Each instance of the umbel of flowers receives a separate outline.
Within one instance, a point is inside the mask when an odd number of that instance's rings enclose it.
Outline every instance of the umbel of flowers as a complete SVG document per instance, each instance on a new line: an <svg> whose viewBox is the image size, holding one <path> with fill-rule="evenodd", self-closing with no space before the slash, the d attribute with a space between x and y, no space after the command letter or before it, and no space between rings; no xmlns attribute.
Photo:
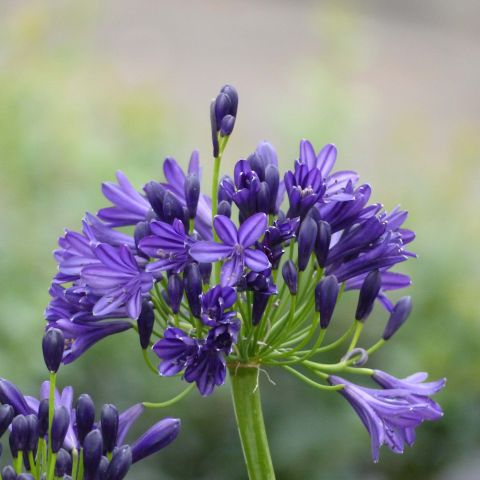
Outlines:
<svg viewBox="0 0 480 480"><path fill-rule="evenodd" d="M47 327L62 330L66 340L63 363L75 361L100 339L128 330L135 330L148 368L161 377L179 375L206 397L224 383L230 371L235 412L250 478L274 478L262 417L258 383L259 368L278 367L320 390L340 393L352 406L371 436L371 448L374 461L378 461L381 444L398 453L415 441L415 429L425 420L438 420L442 415L441 407L429 397L443 388L445 380L426 383L426 374L418 373L401 380L384 372L364 367L372 353L387 344L407 319L413 306L408 295L393 303L388 294L409 286L411 278L395 271L396 265L416 256L408 249L415 235L404 226L408 213L398 208L386 212L380 203L370 203L371 186L360 182L356 171L336 170L337 148L330 144L316 150L308 140L301 140L298 157L288 172L280 173L276 150L267 142L260 143L253 153L235 164L233 175L220 176L221 162L237 117L238 95L233 86L225 85L210 106L213 147L212 188L210 197L202 190L199 154L193 151L186 172L169 156L163 163L164 181L151 180L138 191L122 172L117 172L117 183L104 182L102 190L110 205L85 215L80 232L66 230L54 255L59 268L50 288L51 301L46 310ZM376 303L385 311L385 329L377 344L360 346L361 334ZM347 319L335 318L336 305L345 294L358 296L356 311ZM340 376L344 374L370 377L377 387L360 386ZM331 322L341 323L345 330L337 339L327 331ZM337 362L329 363L321 358L330 351L337 351ZM191 385L171 402L181 398L191 390ZM158 368L152 363L152 354L159 358Z"/></svg>
<svg viewBox="0 0 480 480"><path fill-rule="evenodd" d="M130 444L125 443L128 431L144 411L145 404L137 404L120 413L112 403L104 405L96 422L95 406L89 394L79 395L74 407L72 387L68 386L59 392L56 387L56 376L62 359L65 346L64 336L61 330L52 327L46 332L42 343L45 362L50 374L50 379L41 384L39 398L24 395L17 386L0 377L0 439L7 431L12 463L1 470L1 479L6 480L73 480L121 480L126 477L131 465L169 445L179 435L180 421L174 418L165 418L153 426L139 438ZM0 444L0 457L2 454L2 444Z"/></svg>

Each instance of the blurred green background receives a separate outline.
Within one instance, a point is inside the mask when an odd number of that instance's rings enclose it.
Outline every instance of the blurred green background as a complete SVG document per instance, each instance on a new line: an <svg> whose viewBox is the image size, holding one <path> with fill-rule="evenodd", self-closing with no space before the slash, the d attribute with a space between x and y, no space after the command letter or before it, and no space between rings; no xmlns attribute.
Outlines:
<svg viewBox="0 0 480 480"><path fill-rule="evenodd" d="M480 478L480 325L478 314L480 224L478 210L480 203L480 120L479 3L472 0L453 2L438 0L396 2L220 1L112 0L102 1L1 1L0 12L0 375L17 383L26 393L34 394L45 374L39 346L48 287L55 268L51 253L64 227L78 229L85 210L94 212L105 204L99 189L101 180L112 180L116 169L122 169L138 188L149 179L160 179L162 158L171 154L185 166L191 149L200 148L205 188L210 188L209 100L225 82L234 83L241 95L236 128L226 153L223 171L228 173L236 160L249 154L261 139L274 143L283 167L291 165L302 137L308 137L318 146L331 141L339 146L339 167L357 170L374 188L374 198L390 209L399 203L411 213L408 224L418 235L413 248L420 256L403 267L415 280L409 291L416 303L412 317L387 348L370 362L400 377L425 368L433 377L448 376L448 386L437 398L445 409L444 420L420 427L416 446L398 457L383 449L380 464L371 463L368 436L358 418L340 396L318 392L275 370L268 371L276 386L262 379L267 427L279 479L410 479L463 480ZM146 412L138 432L163 414L183 418L183 434L171 447L133 469L131 479L245 479L245 475L230 402L228 387L203 400L195 394L163 412ZM178 379L156 379L145 369L133 331L107 340L60 373L60 383L92 393L97 403L114 402L122 409L140 400L163 401L179 390ZM380 308L366 328L365 344L375 341L386 319ZM351 316L356 298L351 298L343 313Z"/></svg>

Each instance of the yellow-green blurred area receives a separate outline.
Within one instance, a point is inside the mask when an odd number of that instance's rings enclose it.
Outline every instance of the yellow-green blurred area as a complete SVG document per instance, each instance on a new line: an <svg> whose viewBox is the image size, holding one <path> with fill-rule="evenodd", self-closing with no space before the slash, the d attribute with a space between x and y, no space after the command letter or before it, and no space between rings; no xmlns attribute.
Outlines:
<svg viewBox="0 0 480 480"><path fill-rule="evenodd" d="M316 391L275 369L260 378L268 432L278 479L410 479L463 480L480 478L480 320L479 316L480 262L480 158L480 5L474 0L453 1L439 0L393 2L225 1L111 0L100 2L2 0L0 12L0 375L18 384L26 393L34 394L45 375L40 346L49 283L56 270L51 254L64 227L79 229L84 211L94 212L106 204L100 193L100 181L113 179L115 170L122 169L139 189L148 180L161 178L162 158L173 155L184 166L192 149L199 147L203 164L203 186L208 192L211 180L209 101L224 83L233 83L241 93L237 123L222 165L223 173L231 172L234 162L252 152L258 142L265 139L275 144L282 167L289 167L298 154L298 141L305 136L319 146L331 141L339 146L339 168L356 170L374 189L374 199L390 209L399 204L410 211L408 226L418 233L412 248L420 257L399 268L413 276L414 311L406 325L369 364L401 377L425 369L435 378L448 376L447 388L437 398L446 411L441 422L420 426L416 445L398 457L383 449L379 465L371 464L368 434L348 404L337 394ZM195 393L176 406L146 413L133 436L162 416L180 416L184 422L181 436L172 446L134 468L129 479L245 479L245 474L227 386L205 400ZM110 401L122 409L138 401L165 401L181 389L179 379L159 379L146 369L133 331L99 343L74 364L60 369L59 384L72 384L78 394L89 391L99 405ZM368 322L360 345L368 346L377 340L387 318L380 306ZM331 327L337 333L349 324L355 308L356 295L348 294Z"/></svg>

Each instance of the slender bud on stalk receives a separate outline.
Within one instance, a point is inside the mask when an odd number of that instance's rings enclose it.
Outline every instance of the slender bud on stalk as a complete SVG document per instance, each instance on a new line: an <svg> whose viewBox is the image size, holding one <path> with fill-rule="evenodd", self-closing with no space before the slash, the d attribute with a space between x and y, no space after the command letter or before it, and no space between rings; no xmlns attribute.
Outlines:
<svg viewBox="0 0 480 480"><path fill-rule="evenodd" d="M290 291L291 295L296 295L298 286L298 278L297 273L294 262L289 259L284 264L282 268L282 275L285 283Z"/></svg>
<svg viewBox="0 0 480 480"><path fill-rule="evenodd" d="M92 398L87 394L83 394L78 397L76 408L76 417L77 433L80 445L83 445L86 436L92 429L95 419L95 408Z"/></svg>
<svg viewBox="0 0 480 480"><path fill-rule="evenodd" d="M95 429L88 433L84 439L83 450L85 477L89 478L94 476L98 468L102 456L103 448L103 444L101 432L97 429Z"/></svg>
<svg viewBox="0 0 480 480"><path fill-rule="evenodd" d="M61 406L57 408L56 407L53 419L50 439L51 443L51 448L53 453L58 453L65 439L66 434L69 426L70 418L68 411L64 406Z"/></svg>
<svg viewBox="0 0 480 480"><path fill-rule="evenodd" d="M320 281L317 285L315 291L315 310L320 313L320 325L322 329L327 328L332 318L338 295L339 291L339 285L335 275L329 275Z"/></svg>
<svg viewBox="0 0 480 480"><path fill-rule="evenodd" d="M6 405L0 405L0 437L2 437L5 432L10 425L14 417L14 410L12 406L10 405L4 404Z"/></svg>
<svg viewBox="0 0 480 480"><path fill-rule="evenodd" d="M11 426L11 430L9 439L10 449L13 457L15 458L18 456L18 452L26 450L28 439L28 424L25 415L17 415L13 420Z"/></svg>
<svg viewBox="0 0 480 480"><path fill-rule="evenodd" d="M3 468L1 473L2 479L3 480L15 480L17 479L17 475L13 467L9 465Z"/></svg>
<svg viewBox="0 0 480 480"><path fill-rule="evenodd" d="M259 324L262 318L268 303L269 295L264 294L259 292L254 292L253 296L252 313L252 323L254 326Z"/></svg>
<svg viewBox="0 0 480 480"><path fill-rule="evenodd" d="M107 404L103 406L101 414L101 429L103 441L104 450L109 453L113 451L116 443L118 430L119 418L118 412L115 406L110 404Z"/></svg>
<svg viewBox="0 0 480 480"><path fill-rule="evenodd" d="M152 303L146 300L142 303L142 309L139 317L137 321L137 325L138 329L140 344L142 349L148 348L150 341L151 335L153 331L154 321L154 313Z"/></svg>
<svg viewBox="0 0 480 480"><path fill-rule="evenodd" d="M38 423L39 437L44 437L48 434L49 414L49 400L50 399L46 398L41 401L39 405L37 417L38 419Z"/></svg>
<svg viewBox="0 0 480 480"><path fill-rule="evenodd" d="M42 347L45 364L50 372L56 373L58 370L62 361L65 343L64 335L62 331L56 328L50 328L45 334L42 341Z"/></svg>
<svg viewBox="0 0 480 480"><path fill-rule="evenodd" d="M177 197L172 192L168 191L165 194L163 201L163 216L166 222L171 224L176 217L185 223L185 219L183 207Z"/></svg>
<svg viewBox="0 0 480 480"><path fill-rule="evenodd" d="M313 219L307 216L303 221L300 227L298 238L298 267L299 271L304 271L307 266L314 248L316 236L317 236L317 225Z"/></svg>
<svg viewBox="0 0 480 480"><path fill-rule="evenodd" d="M191 173L186 176L184 186L186 205L188 210L189 218L191 219L195 218L199 198L200 194L200 181L197 174Z"/></svg>
<svg viewBox="0 0 480 480"><path fill-rule="evenodd" d="M320 267L324 268L327 260L330 245L331 237L331 228L328 222L320 220L317 223L317 234L315 242L315 253L318 263Z"/></svg>
<svg viewBox="0 0 480 480"><path fill-rule="evenodd" d="M121 480L125 477L129 470L132 463L132 452L130 446L125 445L115 450L112 459L108 467L106 474L106 480Z"/></svg>
<svg viewBox="0 0 480 480"><path fill-rule="evenodd" d="M163 203L166 192L166 190L161 184L157 182L151 181L146 184L143 188L148 200L154 211L160 219L164 219L163 208Z"/></svg>
<svg viewBox="0 0 480 480"><path fill-rule="evenodd" d="M199 263L199 268L202 280L204 284L208 284L210 281L210 279L212 271L212 264L210 263Z"/></svg>
<svg viewBox="0 0 480 480"><path fill-rule="evenodd" d="M365 279L360 290L358 302L355 317L356 320L363 321L368 317L373 309L374 304L381 287L381 274L377 268L368 274Z"/></svg>
<svg viewBox="0 0 480 480"><path fill-rule="evenodd" d="M184 274L184 283L185 293L193 316L200 319L201 311L201 305L200 296L202 292L202 280L198 264L192 263L186 266Z"/></svg>
<svg viewBox="0 0 480 480"><path fill-rule="evenodd" d="M400 299L395 306L391 314L384 331L382 337L385 340L389 340L405 322L408 318L412 309L412 302L411 297L407 296Z"/></svg>
<svg viewBox="0 0 480 480"><path fill-rule="evenodd" d="M104 480L106 479L106 475L109 465L109 461L107 457L103 456L102 455L96 474L96 479L94 480Z"/></svg>
<svg viewBox="0 0 480 480"><path fill-rule="evenodd" d="M169 305L175 315L179 312L184 290L184 282L178 274L173 274L168 277L167 288Z"/></svg>
<svg viewBox="0 0 480 480"><path fill-rule="evenodd" d="M270 195L268 212L266 213L272 214L277 214L277 207L276 209L278 191L280 182L280 178L278 168L272 164L268 164L265 170L265 181L269 188Z"/></svg>

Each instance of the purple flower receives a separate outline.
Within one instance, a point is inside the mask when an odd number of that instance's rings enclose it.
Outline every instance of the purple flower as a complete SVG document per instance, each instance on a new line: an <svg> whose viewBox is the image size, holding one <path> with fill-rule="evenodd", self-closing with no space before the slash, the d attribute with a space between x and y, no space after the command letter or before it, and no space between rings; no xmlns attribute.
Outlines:
<svg viewBox="0 0 480 480"><path fill-rule="evenodd" d="M101 297L96 303L93 309L93 315L105 315L125 305L130 318L137 319L140 314L143 300L148 294L153 284L153 278L152 274L141 270L135 258L127 246L113 247L107 244L100 244L95 249L95 254L102 264L96 265L90 265L82 269L82 278L93 292Z"/></svg>
<svg viewBox="0 0 480 480"><path fill-rule="evenodd" d="M370 435L373 461L378 462L380 446L386 444L394 453L403 453L404 445L413 445L415 438L415 429L425 420L435 421L444 416L440 406L427 396L439 391L444 385L444 381L435 382L430 384L420 385L418 384L427 377L421 374L414 375L402 381L381 372L375 371L376 382L386 386L384 390L373 389L359 386L335 376L329 376L329 382L333 385L344 385L343 389L339 391L352 406L362 421Z"/></svg>
<svg viewBox="0 0 480 480"><path fill-rule="evenodd" d="M202 345L198 354L194 357L192 362L185 371L184 377L187 382L195 382L202 396L207 396L211 394L216 386L220 386L224 384L226 376L226 364L223 351L217 349L214 344L208 342Z"/></svg>
<svg viewBox="0 0 480 480"><path fill-rule="evenodd" d="M179 220L175 219L172 225L159 221L154 221L150 223L150 229L153 234L143 238L139 243L139 248L149 256L153 258L160 259L146 266L146 272L172 271L176 273L181 272L190 260L189 253L189 248L193 243L186 233L183 223Z"/></svg>
<svg viewBox="0 0 480 480"><path fill-rule="evenodd" d="M88 349L100 340L108 336L122 332L133 327L130 321L121 320L109 322L100 321L98 322L73 322L69 320L60 320L49 324L63 331L66 341L66 348L63 359L63 363L68 364L75 360L80 356Z"/></svg>
<svg viewBox="0 0 480 480"><path fill-rule="evenodd" d="M178 328L170 327L165 330L164 334L164 338L160 339L153 347L153 350L162 361L159 366L159 373L163 376L172 376L184 370L192 362L194 357L198 354L200 347L197 340L192 338L185 332Z"/></svg>
<svg viewBox="0 0 480 480"><path fill-rule="evenodd" d="M222 321L225 309L231 308L236 300L236 291L231 287L222 287L218 285L201 296L201 320L206 325L213 326Z"/></svg>
<svg viewBox="0 0 480 480"><path fill-rule="evenodd" d="M278 268L282 256L284 252L283 247L285 242L295 237L295 233L300 222L300 217L290 219L286 218L282 220L279 219L274 222L273 225L268 227L266 231L263 239L260 245L260 247L264 252L272 265L272 268Z"/></svg>
<svg viewBox="0 0 480 480"><path fill-rule="evenodd" d="M144 220L151 207L146 198L135 190L124 174L120 170L116 174L118 185L108 182L102 183L102 191L105 197L111 201L114 206L101 209L97 214L100 219L106 221L109 225L118 227L132 225Z"/></svg>
<svg viewBox="0 0 480 480"><path fill-rule="evenodd" d="M412 395L429 396L438 393L446 384L446 379L444 378L432 382L422 383L428 378L428 374L425 372L418 372L403 379L399 379L385 372L378 370L374 370L374 374L372 376L373 380L385 389L403 389L408 390Z"/></svg>
<svg viewBox="0 0 480 480"><path fill-rule="evenodd" d="M196 260L200 262L215 262L224 259L229 259L222 265L221 278L221 284L224 286L231 286L235 285L243 273L244 264L252 270L259 272L268 269L270 266L268 259L262 251L249 248L264 234L267 226L267 216L261 212L250 217L242 224L238 230L231 220L225 216L217 215L214 221L214 226L218 236L224 243L220 244L214 242L200 241L193 245L190 250L190 255Z"/></svg>

